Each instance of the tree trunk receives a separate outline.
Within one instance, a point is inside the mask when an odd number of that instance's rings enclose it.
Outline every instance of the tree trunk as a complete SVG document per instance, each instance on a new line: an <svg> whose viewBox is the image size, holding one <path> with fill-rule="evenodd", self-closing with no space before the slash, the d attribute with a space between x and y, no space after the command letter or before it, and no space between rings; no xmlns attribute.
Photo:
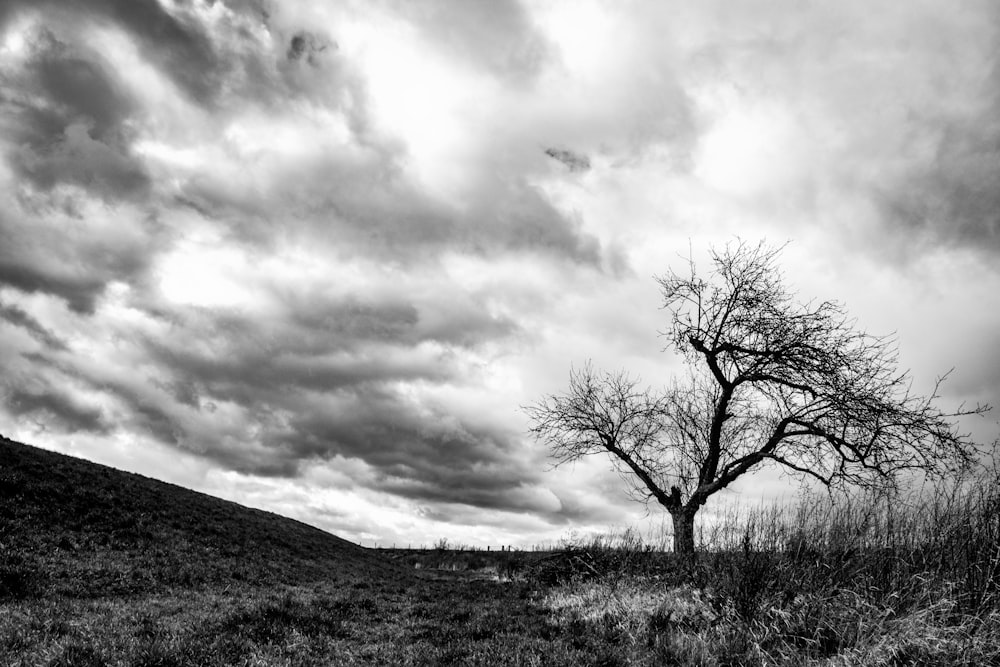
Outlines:
<svg viewBox="0 0 1000 667"><path fill-rule="evenodd" d="M672 511L671 514L674 532L674 552L677 553L692 556L695 552L694 529L694 519L696 511L689 508L682 508L676 511Z"/></svg>

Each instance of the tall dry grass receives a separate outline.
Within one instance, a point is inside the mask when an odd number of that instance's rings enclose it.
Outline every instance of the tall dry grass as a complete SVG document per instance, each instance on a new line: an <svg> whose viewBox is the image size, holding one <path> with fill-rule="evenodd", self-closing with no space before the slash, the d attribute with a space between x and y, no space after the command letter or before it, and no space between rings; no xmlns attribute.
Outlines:
<svg viewBox="0 0 1000 667"><path fill-rule="evenodd" d="M995 475L983 474L925 485L900 492L807 493L791 506L741 510L736 507L715 524L705 538L706 551L700 568L706 576L726 575L724 564L730 564L737 581L722 582L765 589L786 588L791 595L796 591L864 590L867 598L883 600L899 610L915 600L922 600L929 586L946 588L962 612L998 608L998 579L1000 575L1000 481Z"/></svg>
<svg viewBox="0 0 1000 667"><path fill-rule="evenodd" d="M579 570L575 579L551 590L545 601L563 627L572 632L592 633L618 648L620 662L634 664L790 664L869 665L902 664L953 665L1000 664L1000 478L982 472L975 476L913 488L905 492L812 493L785 507L731 508L701 532L702 548L694 564L684 564L669 554L662 554L663 538L643 541L632 531L566 546L578 558L586 558L597 577Z"/></svg>

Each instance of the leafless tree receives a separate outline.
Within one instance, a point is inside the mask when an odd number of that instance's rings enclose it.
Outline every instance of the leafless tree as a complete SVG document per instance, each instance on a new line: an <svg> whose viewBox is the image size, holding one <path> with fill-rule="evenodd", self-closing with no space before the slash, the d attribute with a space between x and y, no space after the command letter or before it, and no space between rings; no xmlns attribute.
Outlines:
<svg viewBox="0 0 1000 667"><path fill-rule="evenodd" d="M955 428L955 418L987 411L988 405L944 413L935 406L940 378L930 396L913 395L908 372L899 372L895 339L860 332L837 301L799 303L787 287L776 260L782 249L739 241L711 253L713 270L703 279L690 259L684 276L672 271L658 279L670 325L662 334L684 361L686 372L662 390L644 388L623 372L596 372L590 364L572 371L567 392L548 396L525 409L532 422L532 434L548 445L558 465L593 454L608 453L636 499L660 503L672 516L675 552L694 553L694 517L707 500L742 476L770 464L826 484L894 485L901 471L913 469L940 475L968 465L976 456L975 444Z"/></svg>

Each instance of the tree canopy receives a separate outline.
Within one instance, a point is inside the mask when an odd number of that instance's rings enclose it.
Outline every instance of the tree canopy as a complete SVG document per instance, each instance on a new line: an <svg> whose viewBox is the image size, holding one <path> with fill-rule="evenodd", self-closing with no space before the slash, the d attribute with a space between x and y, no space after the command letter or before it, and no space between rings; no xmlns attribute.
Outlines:
<svg viewBox="0 0 1000 667"><path fill-rule="evenodd" d="M672 270L658 279L669 326L662 333L668 348L683 357L685 370L661 389L644 388L624 371L596 372L589 363L571 372L568 391L547 396L525 409L532 422L532 434L547 444L558 464L597 454L608 454L638 500L659 502L673 517L676 551L694 551L693 519L697 511L712 496L742 476L768 464L827 484L893 485L901 472L914 469L941 475L969 464L977 456L974 442L956 430L955 419L987 410L986 405L946 412L936 407L940 377L929 397L913 393L909 372L899 370L895 338L866 334L838 301L800 302L788 288L777 261L782 249L740 241L711 252L712 271L703 278L690 259L683 274Z"/></svg>

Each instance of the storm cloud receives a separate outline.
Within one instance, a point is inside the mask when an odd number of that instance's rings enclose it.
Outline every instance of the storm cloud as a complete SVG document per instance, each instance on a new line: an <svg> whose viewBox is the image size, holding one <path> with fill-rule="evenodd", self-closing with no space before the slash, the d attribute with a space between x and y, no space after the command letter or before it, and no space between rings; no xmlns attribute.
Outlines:
<svg viewBox="0 0 1000 667"><path fill-rule="evenodd" d="M739 236L790 241L786 270L804 296L841 299L870 331L898 331L904 362L922 382L956 366L945 400L1000 403L995 290L1000 288L1000 123L1000 12L987 0L954 5L936 0L873 8L869 3L733 3L467 2L276 3L272 1L22 0L0 6L0 430L3 434L285 512L356 540L530 543L644 518L603 461L550 471L544 450L528 438L521 406L562 386L572 363L628 368L655 384L668 379L678 363L661 352L659 300L652 279L683 254ZM779 496L784 483L765 476L746 489ZM969 427L989 439L992 422Z"/></svg>

